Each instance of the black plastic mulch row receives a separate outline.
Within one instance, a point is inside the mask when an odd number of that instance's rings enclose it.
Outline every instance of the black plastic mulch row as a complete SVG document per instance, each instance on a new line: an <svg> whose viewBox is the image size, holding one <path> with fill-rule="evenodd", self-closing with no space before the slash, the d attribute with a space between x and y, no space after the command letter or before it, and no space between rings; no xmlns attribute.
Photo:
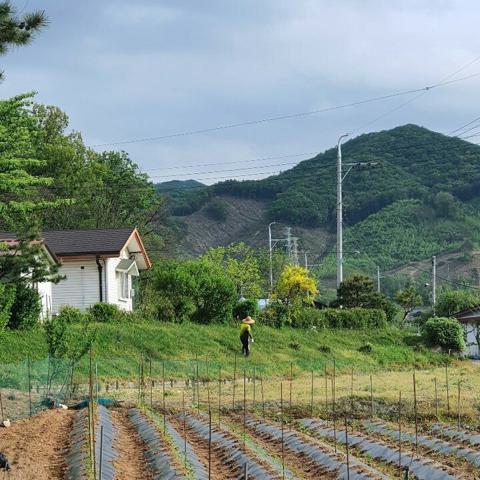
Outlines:
<svg viewBox="0 0 480 480"><path fill-rule="evenodd" d="M473 433L446 425L440 424L436 424L431 427L432 433L454 440L466 443L472 446L476 447L480 446L480 434Z"/></svg>
<svg viewBox="0 0 480 480"><path fill-rule="evenodd" d="M135 409L131 409L128 413L128 417L138 433L146 448L145 458L154 475L155 480L185 479L185 476L177 471L173 465L170 457L167 452L168 447L166 443L162 438L157 430L139 410Z"/></svg>
<svg viewBox="0 0 480 480"><path fill-rule="evenodd" d="M67 472L66 476L67 480L85 480L88 478L87 469L88 447L88 424L86 410L77 411L76 413L70 435L70 446L69 451L66 457L67 468Z"/></svg>
<svg viewBox="0 0 480 480"><path fill-rule="evenodd" d="M208 472L206 468L203 464L199 459L190 443L183 438L177 431L170 422L167 421L166 424L167 431L171 438L178 452L186 452L186 459L189 466L193 474L193 477L197 480L208 480Z"/></svg>
<svg viewBox="0 0 480 480"><path fill-rule="evenodd" d="M380 460L393 465L398 465L399 459L399 451L381 442L372 440L357 434L348 434L348 443L350 447L354 447L363 453L368 455L377 460ZM453 476L436 466L418 457L405 454L401 459L401 466L408 467L410 472L419 480L456 480ZM345 444L346 440L345 432L341 431L335 431L328 427L324 422L313 419L301 419L300 424L319 437L332 440L336 438L337 442Z"/></svg>
<svg viewBox="0 0 480 480"><path fill-rule="evenodd" d="M224 452L221 459L222 463L230 467L235 472L236 478L240 480L244 478L243 472L246 464L248 465L248 469L249 479L254 480L273 480L276 478L266 471L264 467L248 456L243 452L238 441L227 436L215 430L212 430L211 437L212 444L216 449ZM209 427L208 422L188 415L187 414L186 419L187 424L191 427L202 440L209 441ZM179 418L183 421L183 414L179 414Z"/></svg>
<svg viewBox="0 0 480 480"><path fill-rule="evenodd" d="M115 469L113 463L118 456L114 446L116 431L114 428L110 411L106 407L99 405L97 409L97 418L95 435L96 441L95 445L96 457L96 469L100 480L115 480ZM101 427L103 427L103 441L101 441ZM100 470L100 459L102 459L102 464ZM102 448L102 456L100 451Z"/></svg>
<svg viewBox="0 0 480 480"><path fill-rule="evenodd" d="M334 452L326 452L316 446L304 441L297 435L294 432L288 431L283 434L284 447L294 453L302 455L310 459L311 461L325 472L335 472L338 479L364 480L379 479L383 479L388 478L384 475L368 466L370 472L366 473L357 470L368 467L363 465L351 458L349 467L342 461L337 456ZM260 434L280 443L282 439L282 434L281 427L265 423L249 418L246 425Z"/></svg>
<svg viewBox="0 0 480 480"><path fill-rule="evenodd" d="M417 439L418 445L441 454L453 456L464 459L475 467L480 467L480 452L479 452L467 447L458 447L446 441L436 438L429 438L418 434ZM363 423L367 431L376 433L398 441L399 439L399 431L388 427L384 423L365 421ZM403 441L413 444L415 443L415 434L407 432L402 432L401 437Z"/></svg>

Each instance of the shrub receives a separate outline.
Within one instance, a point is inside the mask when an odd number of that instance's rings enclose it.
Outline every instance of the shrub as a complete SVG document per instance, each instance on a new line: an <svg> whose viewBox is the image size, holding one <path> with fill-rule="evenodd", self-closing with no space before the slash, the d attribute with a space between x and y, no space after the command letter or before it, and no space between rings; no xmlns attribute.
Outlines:
<svg viewBox="0 0 480 480"><path fill-rule="evenodd" d="M259 311L258 305L256 299L246 299L238 302L235 306L233 310L233 317L236 319L242 319L248 316L255 317L258 315Z"/></svg>
<svg viewBox="0 0 480 480"><path fill-rule="evenodd" d="M371 343L370 342L366 342L366 343L359 347L358 350L359 352L368 354L373 352L373 347Z"/></svg>
<svg viewBox="0 0 480 480"><path fill-rule="evenodd" d="M78 309L74 307L68 306L66 305L61 308L58 316L61 316L64 321L68 324L79 323L84 320L85 315Z"/></svg>
<svg viewBox="0 0 480 480"><path fill-rule="evenodd" d="M105 323L111 323L117 321L119 316L119 309L117 305L110 304L102 302L98 302L93 305L88 309L88 313L92 320L96 322Z"/></svg>
<svg viewBox="0 0 480 480"><path fill-rule="evenodd" d="M274 327L281 327L288 323L288 308L283 304L279 302L271 302L259 315L260 320L262 324Z"/></svg>
<svg viewBox="0 0 480 480"><path fill-rule="evenodd" d="M386 326L387 322L384 310L364 308L338 309L329 309L320 310L325 317L328 326L332 328L357 329L378 328L382 328Z"/></svg>
<svg viewBox="0 0 480 480"><path fill-rule="evenodd" d="M15 300L15 286L12 284L0 284L0 332L6 327L10 320L12 307Z"/></svg>
<svg viewBox="0 0 480 480"><path fill-rule="evenodd" d="M8 325L9 328L14 329L26 329L33 328L38 323L42 309L41 298L38 292L34 289L20 283L15 290L15 298L11 310L11 316Z"/></svg>
<svg viewBox="0 0 480 480"><path fill-rule="evenodd" d="M304 308L300 309L296 312L293 319L292 326L299 328L310 328L314 327L319 328L324 328L328 327L328 323L325 317L324 310L321 310L309 307Z"/></svg>
<svg viewBox="0 0 480 480"><path fill-rule="evenodd" d="M327 345L320 345L318 348L318 350L322 353L326 354L330 354L332 351L331 347Z"/></svg>
<svg viewBox="0 0 480 480"><path fill-rule="evenodd" d="M440 347L445 351L451 350L457 352L461 352L465 347L463 327L457 320L443 317L435 317L429 319L424 326L424 334L427 345Z"/></svg>

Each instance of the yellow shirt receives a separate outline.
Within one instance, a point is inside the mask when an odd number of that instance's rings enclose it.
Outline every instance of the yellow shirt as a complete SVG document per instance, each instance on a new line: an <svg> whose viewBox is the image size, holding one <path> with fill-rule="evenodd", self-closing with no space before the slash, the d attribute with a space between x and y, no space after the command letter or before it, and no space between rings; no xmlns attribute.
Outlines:
<svg viewBox="0 0 480 480"><path fill-rule="evenodd" d="M243 323L241 326L241 328L240 335L242 336L246 335L250 335L251 337L251 325Z"/></svg>

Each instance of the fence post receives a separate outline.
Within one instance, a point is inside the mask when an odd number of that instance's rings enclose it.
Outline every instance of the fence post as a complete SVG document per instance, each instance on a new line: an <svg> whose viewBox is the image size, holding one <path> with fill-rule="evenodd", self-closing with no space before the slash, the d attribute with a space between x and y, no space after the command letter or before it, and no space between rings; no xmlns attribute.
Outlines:
<svg viewBox="0 0 480 480"><path fill-rule="evenodd" d="M103 460L103 448L104 432L104 428L103 424L100 428L100 443L99 462L99 477L98 475L99 480L102 480Z"/></svg>
<svg viewBox="0 0 480 480"><path fill-rule="evenodd" d="M32 414L32 408L31 389L31 371L30 358L31 357L27 356L27 366L28 382L28 386L29 406L29 415L31 418Z"/></svg>
<svg viewBox="0 0 480 480"><path fill-rule="evenodd" d="M244 480L248 480L249 473L248 470L248 464L247 461L244 465Z"/></svg>

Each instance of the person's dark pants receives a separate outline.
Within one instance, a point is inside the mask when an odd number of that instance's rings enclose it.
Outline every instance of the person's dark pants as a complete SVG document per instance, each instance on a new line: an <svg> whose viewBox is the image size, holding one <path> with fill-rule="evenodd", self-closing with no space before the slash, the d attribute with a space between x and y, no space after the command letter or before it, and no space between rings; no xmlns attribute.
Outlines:
<svg viewBox="0 0 480 480"><path fill-rule="evenodd" d="M249 347L249 336L241 336L240 339L242 343L242 354L246 357L248 357L250 352Z"/></svg>

